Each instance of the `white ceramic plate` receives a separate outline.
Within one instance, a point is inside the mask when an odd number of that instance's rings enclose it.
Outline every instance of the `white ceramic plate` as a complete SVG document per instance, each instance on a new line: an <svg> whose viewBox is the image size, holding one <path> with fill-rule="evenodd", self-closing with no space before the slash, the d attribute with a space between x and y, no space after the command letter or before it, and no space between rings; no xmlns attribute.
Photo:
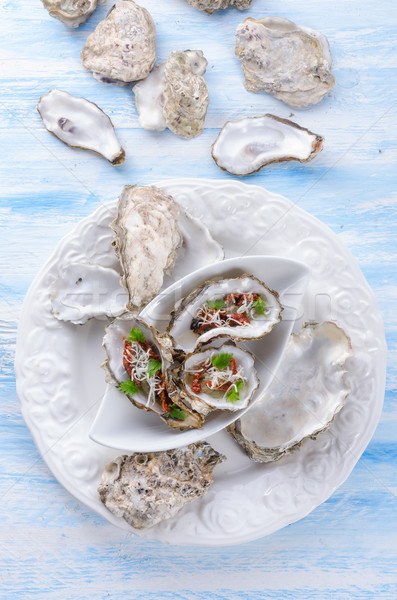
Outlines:
<svg viewBox="0 0 397 600"><path fill-rule="evenodd" d="M159 184L192 214L207 224L214 238L224 246L227 257L261 254L293 258L306 264L313 270L295 330L306 320L332 320L344 328L351 337L355 355L349 366L349 379L352 390L345 408L336 417L330 429L315 440L307 440L299 451L273 464L260 465L252 462L224 431L210 437L211 444L229 458L215 470L215 482L206 496L185 506L177 516L150 529L136 532L140 536L175 544L223 545L248 541L270 533L304 516L326 499L348 476L373 434L381 412L384 393L386 349L383 326L374 296L350 253L329 229L286 199L261 188L230 180L220 181L183 179ZM93 319L81 328L57 321L51 316L48 288L62 260L105 263L108 259L108 226L115 213L115 202L98 209L61 241L34 281L26 297L19 325L15 366L18 394L25 420L44 459L59 482L78 499L116 525L133 532L123 520L112 516L97 498L97 487L104 465L121 452L101 446L89 439L88 435L105 388L103 373L101 368L103 324ZM89 243L95 235L96 245Z"/></svg>

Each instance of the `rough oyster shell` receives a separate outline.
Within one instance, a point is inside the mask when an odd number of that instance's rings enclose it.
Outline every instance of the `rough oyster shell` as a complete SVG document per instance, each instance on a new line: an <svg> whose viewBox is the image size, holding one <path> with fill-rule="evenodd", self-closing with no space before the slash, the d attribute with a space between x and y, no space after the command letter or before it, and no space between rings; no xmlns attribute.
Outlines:
<svg viewBox="0 0 397 600"><path fill-rule="evenodd" d="M215 11L225 9L229 6L235 6L238 10L243 10L248 9L251 4L252 0L187 0L189 4L193 7L206 12L207 14L211 14Z"/></svg>
<svg viewBox="0 0 397 600"><path fill-rule="evenodd" d="M119 198L118 215L111 225L116 235L114 242L116 252L120 260L123 272L121 282L129 294L128 310L133 310L142 306L150 301L158 292L162 286L165 272L171 272L175 264L177 247L181 240L180 232L178 227L179 207L172 197L168 195L160 189L153 186L126 185Z"/></svg>
<svg viewBox="0 0 397 600"><path fill-rule="evenodd" d="M125 313L113 320L110 325L105 328L105 335L103 339L103 347L107 358L101 366L105 369L107 382L112 383L118 387L122 381L129 380L129 376L123 364L124 339L130 335L131 329L137 327L144 333L146 340L155 347L162 363L161 371L164 375L170 368L173 361L171 340L165 335L161 335L152 327L139 318L135 318L129 313ZM185 412L186 417L182 420L172 418L162 407L160 402L155 397L152 401L143 390L133 395L125 394L134 406L156 413L168 425L175 428L184 429L189 427L200 428L203 421L202 416L195 413L184 404L174 390L169 394L174 403Z"/></svg>
<svg viewBox="0 0 397 600"><path fill-rule="evenodd" d="M203 132L205 119L209 101L207 84L202 76L206 70L207 62L203 55L202 51L188 50L183 52L177 51L172 52L166 61L156 66L145 80L136 84L133 89L140 125L145 129L161 131L167 127L177 135L184 138L192 138Z"/></svg>
<svg viewBox="0 0 397 600"><path fill-rule="evenodd" d="M292 334L280 366L273 381L261 399L239 420L227 427L227 430L243 448L252 460L259 462L269 462L277 460L299 448L305 439L314 438L329 427L335 416L344 406L350 389L344 378L346 371L346 360L353 354L349 338L342 329L329 321L321 324L309 323L304 326L299 334Z"/></svg>
<svg viewBox="0 0 397 600"><path fill-rule="evenodd" d="M126 85L131 82L143 79L149 74L154 64L156 55L156 33L154 23L148 11L131 0L122 0L113 6L104 20L99 23L94 32L89 35L81 54L83 66L93 73L94 78L105 83L114 83L120 85Z"/></svg>
<svg viewBox="0 0 397 600"><path fill-rule="evenodd" d="M256 92L263 90L292 106L299 107L318 103L333 89L335 81L330 71L332 61L328 41L325 35L306 27L299 26L289 20L279 17L269 17L261 19L248 18L237 27L235 54L240 61L245 75L245 86L248 91Z"/></svg>
<svg viewBox="0 0 397 600"><path fill-rule="evenodd" d="M229 337L235 340L247 340L258 339L266 335L281 319L282 308L278 299L278 293L270 289L262 282L252 275L244 274L239 277L214 281L207 281L183 299L180 305L172 314L168 331L174 341L175 346L186 352L192 352L196 347L200 349L201 345L220 337ZM196 316L197 311L209 300L222 299L227 293L258 293L267 303L265 316L257 314L252 317L252 322L249 326L237 327L224 326L216 327L200 335L196 334L191 328L192 321Z"/></svg>
<svg viewBox="0 0 397 600"><path fill-rule="evenodd" d="M324 138L289 120L269 114L259 117L247 117L240 120L227 122L221 130L212 147L212 156L219 167L235 175L241 176L253 174L265 166L272 163L295 160L302 162L307 162L311 160L322 150Z"/></svg>
<svg viewBox="0 0 397 600"><path fill-rule="evenodd" d="M259 382L254 365L254 356L250 353L240 348L233 344L227 343L217 347L208 347L198 352L187 355L181 367L179 375L181 388L186 395L193 409L200 413L205 415L214 410L226 410L235 411L245 408L250 402L259 384ZM239 372L239 376L245 380L240 392L240 400L235 402L231 402L226 399L224 393L218 398L206 393L205 389L197 393L193 391L191 386L188 381L189 375L197 371L197 367L207 360L222 353L227 353L232 354Z"/></svg>
<svg viewBox="0 0 397 600"><path fill-rule="evenodd" d="M125 159L125 153L117 138L110 118L95 104L83 98L75 97L67 92L56 89L52 89L40 98L37 107L39 113L47 130L51 132L59 139L69 146L93 151L103 156L114 165L122 164Z"/></svg>
<svg viewBox="0 0 397 600"><path fill-rule="evenodd" d="M116 317L124 312L128 299L128 295L120 285L120 274L113 269L95 264L75 263L70 263L61 269L57 278L50 288L50 295L53 315L58 319L76 324L83 324L93 317Z"/></svg>
<svg viewBox="0 0 397 600"><path fill-rule="evenodd" d="M137 453L130 456L126 455L117 457L105 467L98 490L101 501L114 515L121 517L133 527L140 529L154 526L161 521L172 517L187 503L206 494L213 480L212 473L216 465L224 461L226 457L217 452L206 442L199 442L178 449L152 453Z"/></svg>
<svg viewBox="0 0 397 600"><path fill-rule="evenodd" d="M97 6L98 0L42 0L44 6L48 11L51 16L58 19L65 24L74 28L85 22L93 13Z"/></svg>

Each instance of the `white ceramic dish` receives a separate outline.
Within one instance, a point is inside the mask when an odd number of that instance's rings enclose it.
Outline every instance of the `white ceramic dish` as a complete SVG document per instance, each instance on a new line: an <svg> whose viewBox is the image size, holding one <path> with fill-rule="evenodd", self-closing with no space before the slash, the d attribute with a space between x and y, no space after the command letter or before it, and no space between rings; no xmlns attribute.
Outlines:
<svg viewBox="0 0 397 600"><path fill-rule="evenodd" d="M268 335L258 341L239 343L257 357L255 365L260 381L260 385L251 402L251 406L259 399L270 383L277 369L292 330L308 281L311 270L299 262L277 257L253 256L225 260L200 269L170 286L156 297L141 313L145 321L162 331L168 326L171 312L177 303L206 280L233 277L248 273L254 275L279 293L283 308L282 319ZM113 386L109 385L106 390L102 403L89 434L91 439L106 446L134 452L158 451L175 448L201 440L223 429L247 411L249 407L235 412L217 411L208 416L202 428L182 431L177 431L165 425L155 414L133 407L127 397Z"/></svg>
<svg viewBox="0 0 397 600"><path fill-rule="evenodd" d="M352 390L346 406L334 421L330 429L315 440L308 440L299 451L274 464L258 465L249 460L228 434L222 431L209 438L211 444L229 458L215 469L215 481L208 494L197 501L187 504L177 516L150 529L134 532L140 536L174 544L218 545L245 542L270 533L303 517L331 495L350 473L372 436L381 412L384 393L386 348L382 320L373 294L353 257L336 235L316 219L295 206L287 199L258 187L234 181L182 179L159 184L193 214L207 224L212 234L225 248L226 257L259 254L282 256L303 262L311 268L312 273L295 329L308 320L332 320L344 328L351 337L356 356L350 362L348 375ZM35 279L26 297L19 325L15 366L18 393L24 418L43 457L56 478L75 497L112 523L128 531L134 531L121 519L114 517L101 503L96 492L104 465L121 452L97 444L88 438L88 434L104 392L103 370L99 367L102 357L103 323L93 320L80 328L56 321L51 315L48 287L62 261L88 260L103 264L109 257L109 224L115 213L115 202L99 208L75 227L60 243Z"/></svg>

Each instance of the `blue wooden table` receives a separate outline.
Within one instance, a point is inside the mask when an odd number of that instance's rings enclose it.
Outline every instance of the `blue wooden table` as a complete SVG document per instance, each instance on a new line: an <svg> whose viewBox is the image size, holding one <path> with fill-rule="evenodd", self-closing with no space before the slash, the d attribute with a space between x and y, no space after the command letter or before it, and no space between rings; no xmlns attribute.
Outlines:
<svg viewBox="0 0 397 600"><path fill-rule="evenodd" d="M186 0L140 0L156 20L159 59L164 60L172 49L202 49L210 64L206 75L211 100L204 134L187 142L166 131L157 135L140 129L130 89L100 84L80 66L79 53L88 34L105 15L111 3L100 5L91 19L77 30L70 30L49 16L39 1L3 0L0 9L0 95L1 281L1 513L1 598L19 598L105 598L141 600L210 599L371 599L394 600L397 596L396 360L397 354L396 283L396 58L395 54L396 10L394 0L283 0L253 0L251 9L243 14L233 9L210 17L188 6ZM80 504L62 488L47 469L24 424L15 391L13 361L17 323L23 299L34 276L62 236L100 204L116 197L124 185L187 176L214 178L231 177L217 169L208 150L221 126L229 119L267 112L288 118L325 136L325 149L312 163L275 165L245 180L282 194L326 223L348 245L377 296L385 321L389 351L389 367L384 412L373 439L348 480L328 500L305 519L261 540L238 546L221 548L169 547L135 537L112 526ZM334 59L335 90L316 107L296 111L267 95L246 93L239 64L234 57L234 29L247 16L279 15L327 34ZM124 165L116 168L90 153L70 149L46 132L35 108L39 97L54 86L95 101L111 116L128 157Z"/></svg>

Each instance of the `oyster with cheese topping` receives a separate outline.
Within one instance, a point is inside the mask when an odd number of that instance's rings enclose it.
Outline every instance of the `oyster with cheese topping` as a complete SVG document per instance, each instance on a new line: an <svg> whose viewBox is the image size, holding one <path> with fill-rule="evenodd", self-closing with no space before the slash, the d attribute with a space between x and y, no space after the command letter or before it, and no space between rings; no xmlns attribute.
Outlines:
<svg viewBox="0 0 397 600"><path fill-rule="evenodd" d="M207 62L203 55L202 51L194 50L172 52L166 61L157 65L146 79L136 84L133 89L140 125L145 129L161 131L167 128L177 135L184 138L192 138L202 133L209 101L207 85L203 77L206 70Z"/></svg>
<svg viewBox="0 0 397 600"><path fill-rule="evenodd" d="M248 18L237 27L235 53L240 62L244 72L246 89L253 92L266 91L291 106L300 107L318 103L333 89L335 81L330 71L332 59L327 38L320 32L301 26L281 17L269 17L260 19Z"/></svg>
<svg viewBox="0 0 397 600"><path fill-rule="evenodd" d="M110 10L106 18L98 24L95 30L88 37L81 54L82 65L88 70L93 72L94 78L105 83L112 83L124 86L131 82L143 79L149 74L155 62L156 54L156 34L154 22L148 11L131 0L120 0Z"/></svg>
<svg viewBox="0 0 397 600"><path fill-rule="evenodd" d="M258 339L268 334L281 319L282 308L279 301L277 292L271 290L262 282L252 275L244 274L239 277L206 282L183 299L180 305L173 313L168 330L174 341L176 348L189 353L203 344L220 337L229 337L234 340L247 340Z"/></svg>

